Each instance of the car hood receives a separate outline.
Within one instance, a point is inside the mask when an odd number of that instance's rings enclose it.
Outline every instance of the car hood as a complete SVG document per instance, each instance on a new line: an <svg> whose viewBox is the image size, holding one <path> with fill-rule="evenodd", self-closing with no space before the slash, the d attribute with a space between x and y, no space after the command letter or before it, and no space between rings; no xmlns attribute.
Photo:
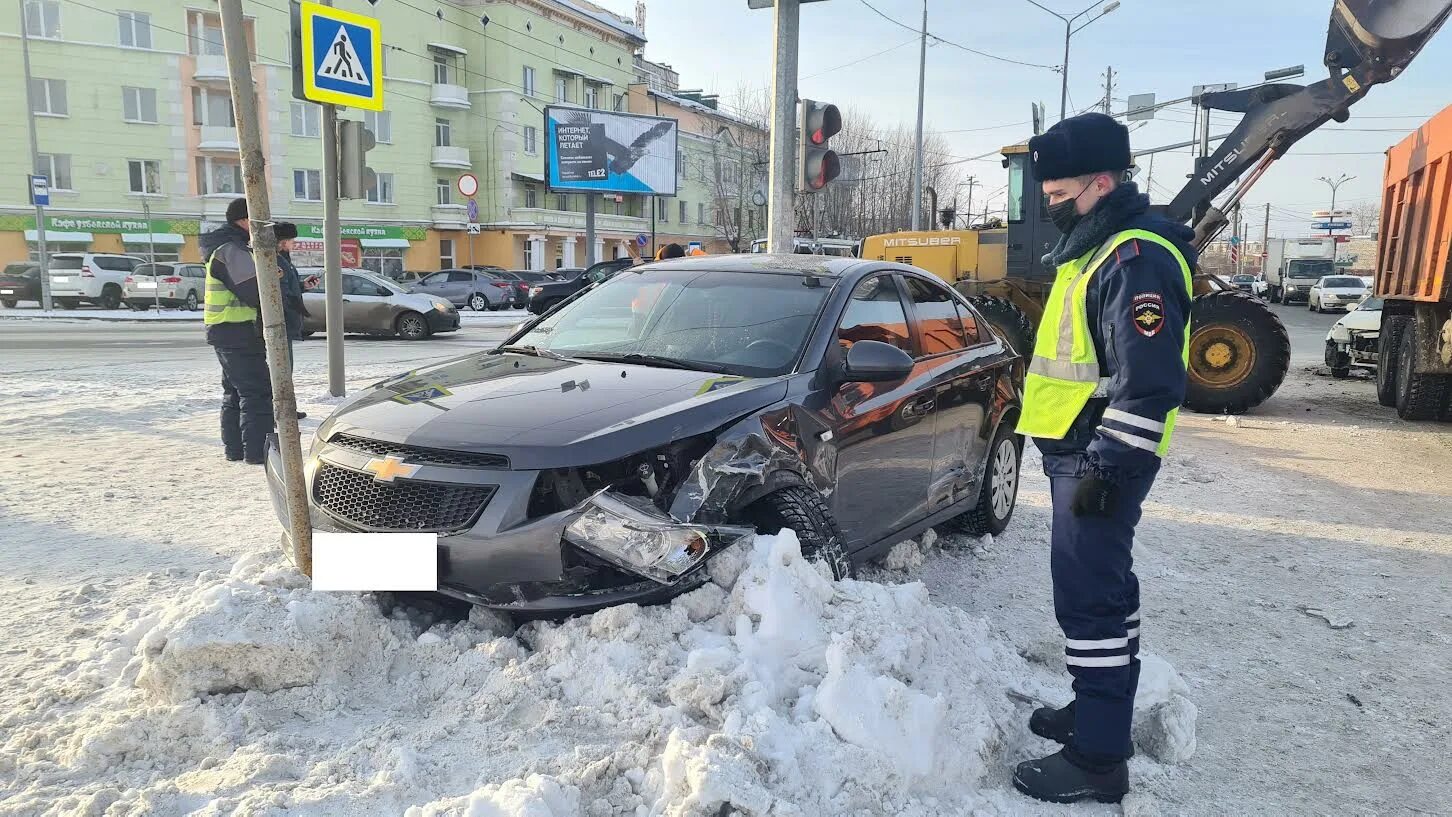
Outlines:
<svg viewBox="0 0 1452 817"><path fill-rule="evenodd" d="M598 464L709 431L785 398L787 377L749 379L703 372L579 360L558 360L513 353L473 355L400 375L375 385L336 411L319 431L324 437L340 432L414 446L506 455L514 468L528 470Z"/></svg>
<svg viewBox="0 0 1452 817"><path fill-rule="evenodd" d="M1345 339L1350 331L1364 332L1369 331L1379 331L1381 322L1381 310L1368 310L1354 309L1335 323L1328 334L1328 338L1334 340Z"/></svg>

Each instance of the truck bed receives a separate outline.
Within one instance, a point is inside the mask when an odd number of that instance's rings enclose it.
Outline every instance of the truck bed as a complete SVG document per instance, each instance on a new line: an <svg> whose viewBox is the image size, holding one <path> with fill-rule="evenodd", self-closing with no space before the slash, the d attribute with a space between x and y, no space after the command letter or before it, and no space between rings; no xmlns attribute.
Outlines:
<svg viewBox="0 0 1452 817"><path fill-rule="evenodd" d="M1452 302L1452 273L1449 269L1449 257L1452 253L1452 106L1447 107L1387 152L1374 293L1380 296L1423 302Z"/></svg>

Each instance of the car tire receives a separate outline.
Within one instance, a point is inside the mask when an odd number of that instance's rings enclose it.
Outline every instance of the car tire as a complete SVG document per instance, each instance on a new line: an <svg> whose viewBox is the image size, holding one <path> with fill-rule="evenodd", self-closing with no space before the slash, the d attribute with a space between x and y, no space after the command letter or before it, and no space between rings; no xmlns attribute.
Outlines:
<svg viewBox="0 0 1452 817"><path fill-rule="evenodd" d="M855 576L855 569L846 551L841 532L825 502L816 491L801 485L793 485L782 488L755 501L745 510L745 519L762 534L775 534L784 529L791 529L797 534L803 556L809 560L825 562L836 580Z"/></svg>
<svg viewBox="0 0 1452 817"><path fill-rule="evenodd" d="M473 293L467 300L467 306L472 310L476 312L482 312L492 309L492 305L486 296L481 293Z"/></svg>
<svg viewBox="0 0 1452 817"><path fill-rule="evenodd" d="M426 339L431 334L427 320L421 313L409 311L399 315L395 322L395 332L401 339L413 341Z"/></svg>
<svg viewBox="0 0 1452 817"><path fill-rule="evenodd" d="M945 527L953 532L977 536L1002 534L1010 522L1015 508L1021 473L1023 441L1020 436L1012 432L1012 418L1001 424L988 449L988 460L985 466L981 490L976 506L946 523Z"/></svg>
<svg viewBox="0 0 1452 817"><path fill-rule="evenodd" d="M197 311L199 304L197 293L193 290L189 290L185 299L184 306L187 311Z"/></svg>
<svg viewBox="0 0 1452 817"><path fill-rule="evenodd" d="M123 300L120 289L113 284L108 284L103 287L101 296L98 303L101 308L109 310L115 310L120 308Z"/></svg>
<svg viewBox="0 0 1452 817"><path fill-rule="evenodd" d="M55 299L55 302L59 304L63 309L70 310L76 309L79 305L79 300L72 298L65 298L61 299Z"/></svg>
<svg viewBox="0 0 1452 817"><path fill-rule="evenodd" d="M143 312L149 309L150 304L145 304L139 301L127 301L126 304L132 311Z"/></svg>
<svg viewBox="0 0 1452 817"><path fill-rule="evenodd" d="M316 333L308 329L301 332L301 339L308 339Z"/></svg>
<svg viewBox="0 0 1452 817"><path fill-rule="evenodd" d="M1384 317L1379 335L1376 382L1378 402L1385 407L1393 407L1397 406L1398 381L1397 376L1400 348L1407 330L1411 323L1411 316L1396 315Z"/></svg>
<svg viewBox="0 0 1452 817"><path fill-rule="evenodd" d="M1426 374L1417 371L1416 353L1418 344L1417 329L1415 322L1409 319L1407 331L1400 343L1396 362L1397 380L1396 410L1400 419L1415 421L1440 419L1448 400L1452 376L1439 374Z"/></svg>
<svg viewBox="0 0 1452 817"><path fill-rule="evenodd" d="M6 308L12 309L17 307L19 302L18 299L0 299L0 305L2 305Z"/></svg>

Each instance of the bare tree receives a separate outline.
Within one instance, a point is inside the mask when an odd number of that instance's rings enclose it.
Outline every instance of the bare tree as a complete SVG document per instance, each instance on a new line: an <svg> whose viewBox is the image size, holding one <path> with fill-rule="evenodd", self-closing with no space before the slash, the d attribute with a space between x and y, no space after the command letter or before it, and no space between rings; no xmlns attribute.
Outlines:
<svg viewBox="0 0 1452 817"><path fill-rule="evenodd" d="M1348 208L1353 214L1355 229L1358 233L1375 235L1378 231L1381 214L1381 202L1376 199L1360 200Z"/></svg>
<svg viewBox="0 0 1452 817"><path fill-rule="evenodd" d="M735 252L749 250L753 241L765 236L765 175L769 150L769 98L759 89L743 84L729 98L725 107L732 123L719 129L713 142L713 191L716 235Z"/></svg>

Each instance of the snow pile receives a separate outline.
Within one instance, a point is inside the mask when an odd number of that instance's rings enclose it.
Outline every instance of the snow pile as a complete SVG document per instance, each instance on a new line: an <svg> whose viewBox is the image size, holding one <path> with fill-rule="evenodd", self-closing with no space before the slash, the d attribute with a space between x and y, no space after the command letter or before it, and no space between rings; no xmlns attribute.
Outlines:
<svg viewBox="0 0 1452 817"><path fill-rule="evenodd" d="M1197 745L1195 732L1198 710L1190 698L1189 688L1168 661L1154 654L1141 654L1141 671L1136 695L1133 740L1138 749L1161 763L1178 764L1189 760L1196 751Z"/></svg>
<svg viewBox="0 0 1452 817"><path fill-rule="evenodd" d="M384 616L370 597L312 593L299 575L265 555L243 558L229 574L203 573L188 596L138 619L129 631L102 640L76 674L104 677L102 682L62 697L38 683L0 726L0 814L280 813L314 815L406 812L411 815L718 815L891 813L956 814L1018 801L1002 787L1007 735L1020 733L1028 710L1016 703L1048 692L1011 647L991 635L985 622L931 603L923 586L832 581L801 556L795 537L788 532L718 556L711 566L712 581L665 607L621 607L558 624L534 623L510 633L486 613L461 622L421 623L402 609Z"/></svg>

